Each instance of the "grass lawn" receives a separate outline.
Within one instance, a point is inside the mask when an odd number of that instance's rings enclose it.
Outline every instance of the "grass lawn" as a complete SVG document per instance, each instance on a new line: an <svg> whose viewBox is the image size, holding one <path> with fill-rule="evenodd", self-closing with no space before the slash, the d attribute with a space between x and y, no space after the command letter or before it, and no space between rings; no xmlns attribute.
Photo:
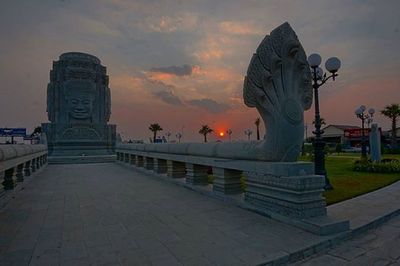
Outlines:
<svg viewBox="0 0 400 266"><path fill-rule="evenodd" d="M360 158L360 154L342 154L338 155L330 155L326 157L326 169L331 183L334 188L332 191L323 192L328 205L348 199L373 191L386 186L400 180L400 173L379 173L357 172L352 170L354 161ZM383 158L395 158L400 159L400 155L384 155ZM306 160L306 157L301 159Z"/></svg>

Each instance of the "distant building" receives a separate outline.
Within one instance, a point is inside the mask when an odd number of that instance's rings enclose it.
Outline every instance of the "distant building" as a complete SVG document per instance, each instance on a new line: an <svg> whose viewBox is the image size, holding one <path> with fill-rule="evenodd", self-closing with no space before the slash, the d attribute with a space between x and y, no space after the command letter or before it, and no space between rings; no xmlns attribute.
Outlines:
<svg viewBox="0 0 400 266"><path fill-rule="evenodd" d="M323 140L328 144L335 145L338 143L351 145L349 142L349 136L348 132L350 132L356 130L361 130L361 128L357 126L345 125L329 125L324 128L323 129L324 133L322 136Z"/></svg>
<svg viewBox="0 0 400 266"><path fill-rule="evenodd" d="M357 126L347 125L335 125L331 124L323 128L324 133L322 137L326 144L332 147L337 146L335 145L339 143L346 147L361 147L362 131L361 127ZM379 128L381 133L381 137L382 143L386 144L390 144L391 130L383 131ZM369 133L370 129L366 127L364 130L364 133L366 145L369 145ZM397 135L397 140L400 144L400 127L396 129ZM313 142L314 136L308 137L308 141Z"/></svg>

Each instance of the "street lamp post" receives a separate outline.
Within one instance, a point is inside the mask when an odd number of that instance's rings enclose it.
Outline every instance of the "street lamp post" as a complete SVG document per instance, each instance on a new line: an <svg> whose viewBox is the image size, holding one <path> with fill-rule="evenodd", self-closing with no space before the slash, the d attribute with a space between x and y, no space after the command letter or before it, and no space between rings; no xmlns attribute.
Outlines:
<svg viewBox="0 0 400 266"><path fill-rule="evenodd" d="M361 158L366 160L367 156L365 141L365 135L364 131L365 125L365 121L367 121L369 129L370 124L373 120L373 116L375 112L376 111L372 108L369 109L367 114L364 113L366 109L367 108L363 105L362 105L354 111L358 119L359 118L361 121L362 129L361 135L361 139L362 151Z"/></svg>
<svg viewBox="0 0 400 266"><path fill-rule="evenodd" d="M178 138L178 142L179 144L182 137L182 134L181 133L177 133L176 136L177 140Z"/></svg>
<svg viewBox="0 0 400 266"><path fill-rule="evenodd" d="M320 54L312 54L308 57L308 61L312 71L312 85L314 90L315 108L315 131L312 133L315 134L314 145L315 174L319 175L323 175L325 178L325 190L332 190L333 188L329 181L325 167L325 154L324 150L325 144L321 136L324 132L321 129L321 120L319 106L319 98L318 89L330 79L334 80L338 76L337 71L339 70L341 63L339 59L335 57L331 57L326 61L325 66L326 70L330 72L330 75L327 75L320 66L322 60Z"/></svg>
<svg viewBox="0 0 400 266"><path fill-rule="evenodd" d="M246 129L244 132L246 136L247 134L248 140L249 141L250 141L250 137L252 134L253 133L251 129Z"/></svg>
<svg viewBox="0 0 400 266"><path fill-rule="evenodd" d="M167 142L169 142L169 139L171 135L171 132L168 131L166 134L167 138Z"/></svg>
<svg viewBox="0 0 400 266"><path fill-rule="evenodd" d="M229 141L231 142L231 139L232 131L233 130L229 129L225 132L227 133L229 137Z"/></svg>

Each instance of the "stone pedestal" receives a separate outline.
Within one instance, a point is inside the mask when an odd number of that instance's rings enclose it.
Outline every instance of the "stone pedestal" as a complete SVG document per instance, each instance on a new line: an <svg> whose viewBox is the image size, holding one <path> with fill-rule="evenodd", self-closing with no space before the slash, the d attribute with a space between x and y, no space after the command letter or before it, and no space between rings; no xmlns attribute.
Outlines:
<svg viewBox="0 0 400 266"><path fill-rule="evenodd" d="M324 177L317 175L298 169L298 171L287 171L292 173L287 176L282 176L280 171L272 171L269 173L259 173L251 171L245 171L246 181L245 202L250 204L251 208L267 215L270 217L301 228L320 235L327 235L342 232L349 230L349 221L335 218L327 215L326 204L322 194L324 190L325 182ZM275 163L277 167L271 167L271 169L279 170L279 163ZM287 168L297 168L289 165L286 165Z"/></svg>
<svg viewBox="0 0 400 266"><path fill-rule="evenodd" d="M31 172L34 173L35 172L37 168L36 165L36 160L38 159L35 158L31 160Z"/></svg>
<svg viewBox="0 0 400 266"><path fill-rule="evenodd" d="M10 190L14 189L15 185L14 174L15 176L15 170L14 168L10 168L10 169L5 170L4 175L4 179L2 183L3 186L5 190Z"/></svg>
<svg viewBox="0 0 400 266"><path fill-rule="evenodd" d="M169 160L167 162L167 176L174 178L184 178L186 174L185 164L186 163Z"/></svg>
<svg viewBox="0 0 400 266"><path fill-rule="evenodd" d="M136 166L139 167L143 167L144 165L144 160L143 156L137 156L136 161Z"/></svg>
<svg viewBox="0 0 400 266"><path fill-rule="evenodd" d="M208 176L207 172L208 168L207 166L194 164L188 163L186 163L186 171L187 169L186 178L186 183L194 185L208 185Z"/></svg>
<svg viewBox="0 0 400 266"><path fill-rule="evenodd" d="M22 163L18 165L16 169L16 181L19 182L23 182L24 180L24 164Z"/></svg>
<svg viewBox="0 0 400 266"><path fill-rule="evenodd" d="M36 169L39 169L41 166L40 161L40 157L38 157L35 159L36 165Z"/></svg>
<svg viewBox="0 0 400 266"><path fill-rule="evenodd" d="M167 161L163 159L159 159L155 158L154 161L154 172L159 174L163 174L167 173Z"/></svg>
<svg viewBox="0 0 400 266"><path fill-rule="evenodd" d="M148 170L153 170L154 168L154 159L150 157L144 157L144 168Z"/></svg>
<svg viewBox="0 0 400 266"><path fill-rule="evenodd" d="M130 159L129 164L134 165L135 165L136 161L136 156L132 154L130 154Z"/></svg>
<svg viewBox="0 0 400 266"><path fill-rule="evenodd" d="M237 170L226 169L217 167L213 167L213 176L215 177L213 185L213 190L216 192L227 194L238 194L243 192L241 186L240 180L242 172Z"/></svg>
<svg viewBox="0 0 400 266"><path fill-rule="evenodd" d="M27 161L24 166L24 176L30 176L31 174L31 161Z"/></svg>
<svg viewBox="0 0 400 266"><path fill-rule="evenodd" d="M245 194L245 201L263 209L269 211L293 218L302 219L326 215L326 207L325 200L322 195L325 182L323 176L314 175L294 176L285 177L263 174L259 174L252 172L245 172L247 186Z"/></svg>
<svg viewBox="0 0 400 266"><path fill-rule="evenodd" d="M127 153L125 153L124 156L124 161L125 163L129 163L130 157L131 156Z"/></svg>

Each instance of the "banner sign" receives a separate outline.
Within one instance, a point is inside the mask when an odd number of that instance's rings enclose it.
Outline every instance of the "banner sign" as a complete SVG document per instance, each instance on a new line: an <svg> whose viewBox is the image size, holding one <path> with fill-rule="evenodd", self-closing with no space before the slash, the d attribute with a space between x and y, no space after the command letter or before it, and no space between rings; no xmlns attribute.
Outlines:
<svg viewBox="0 0 400 266"><path fill-rule="evenodd" d="M350 139L353 138L361 138L362 136L362 129L345 129L344 131L344 135L345 137ZM367 137L369 136L370 129L369 128L365 128L364 131L364 136ZM382 131L380 127L379 130L382 136Z"/></svg>
<svg viewBox="0 0 400 266"><path fill-rule="evenodd" d="M7 137L25 137L26 135L26 128L0 128L0 136Z"/></svg>

